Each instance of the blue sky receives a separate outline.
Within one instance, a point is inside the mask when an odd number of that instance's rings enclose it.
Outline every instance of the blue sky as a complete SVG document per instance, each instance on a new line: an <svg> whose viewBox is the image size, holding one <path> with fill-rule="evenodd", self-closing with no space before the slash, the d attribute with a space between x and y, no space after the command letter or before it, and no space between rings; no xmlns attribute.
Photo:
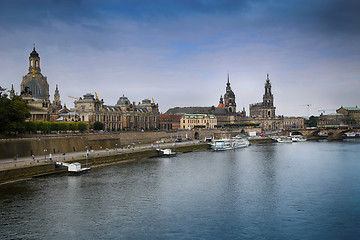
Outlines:
<svg viewBox="0 0 360 240"><path fill-rule="evenodd" d="M69 107L73 107L73 99L67 96L79 97L89 92L97 92L107 105L114 105L123 94L136 103L146 98L154 98L163 113L170 107L183 106L217 106L221 94L225 94L226 80L229 72L231 85L236 97L238 111L245 107L247 113L249 104L260 102L263 96L266 73L270 74L277 115L294 116L308 116L308 103L310 115L319 115L319 110L325 109L334 110L342 106L360 106L360 2L336 0L319 1L303 0L284 1L266 0L252 1L172 0L146 1L50 0L0 0L0 66L1 76L0 86L8 88L13 84L15 89L19 93L22 76L28 72L28 58L34 43L41 58L41 67L43 75L47 76L52 100L56 84L60 87L61 101Z"/></svg>

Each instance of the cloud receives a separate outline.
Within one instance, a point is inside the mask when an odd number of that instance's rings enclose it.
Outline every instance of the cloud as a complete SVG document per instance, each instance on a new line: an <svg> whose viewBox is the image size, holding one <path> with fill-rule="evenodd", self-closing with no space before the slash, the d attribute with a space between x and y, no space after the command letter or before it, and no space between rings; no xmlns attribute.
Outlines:
<svg viewBox="0 0 360 240"><path fill-rule="evenodd" d="M282 2L269 0L253 1L170 0L150 1L100 1L96 0L82 1L20 1L2 1L0 11L0 43L2 55L0 66L4 87L19 86L23 75L27 72L28 56L35 42L41 58L41 67L50 84L50 94L54 93L55 83L59 85L62 101L72 106L72 99L66 99L68 95L77 96L96 90L108 105L115 104L119 96L126 95L133 101L139 102L144 98L156 98L162 111L175 106L209 106L217 104L220 96L225 93L226 76L229 71L231 84L236 95L239 109L249 104L261 101L267 71L273 83L277 113L295 115L300 106L309 102L314 105L324 102L335 105L339 103L354 105L360 100L353 92L360 75L358 68L360 56L359 35L359 3L355 1L300 1ZM339 85L339 78L345 87Z"/></svg>

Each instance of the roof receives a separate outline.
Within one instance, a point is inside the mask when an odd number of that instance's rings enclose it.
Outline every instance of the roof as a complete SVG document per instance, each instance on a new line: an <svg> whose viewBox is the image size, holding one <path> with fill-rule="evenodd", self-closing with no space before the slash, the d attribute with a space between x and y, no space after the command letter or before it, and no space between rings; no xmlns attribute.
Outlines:
<svg viewBox="0 0 360 240"><path fill-rule="evenodd" d="M191 118L198 118L196 119L201 118L205 118L207 117L212 118L216 118L214 115L210 114L185 114L181 116L184 116L182 117Z"/></svg>
<svg viewBox="0 0 360 240"><path fill-rule="evenodd" d="M69 112L65 113L60 113L59 116L80 116L78 113L74 112Z"/></svg>
<svg viewBox="0 0 360 240"><path fill-rule="evenodd" d="M227 115L230 113L224 108L220 108L212 106L213 107L177 107L168 109L166 113L164 114L175 114L179 115L186 114L206 114L223 115Z"/></svg>
<svg viewBox="0 0 360 240"><path fill-rule="evenodd" d="M116 105L130 105L131 104L129 99L123 95L123 96L118 99L120 100L118 100Z"/></svg>
<svg viewBox="0 0 360 240"><path fill-rule="evenodd" d="M119 106L115 106L103 105L103 109L107 111L121 111L121 108Z"/></svg>
<svg viewBox="0 0 360 240"><path fill-rule="evenodd" d="M351 111L360 111L360 108L356 107L341 107L344 109Z"/></svg>

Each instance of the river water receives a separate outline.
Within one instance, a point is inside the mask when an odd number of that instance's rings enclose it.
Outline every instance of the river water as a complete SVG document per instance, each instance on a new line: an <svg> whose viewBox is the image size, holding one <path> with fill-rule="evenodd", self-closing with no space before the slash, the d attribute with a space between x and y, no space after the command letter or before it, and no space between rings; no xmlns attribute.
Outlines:
<svg viewBox="0 0 360 240"><path fill-rule="evenodd" d="M79 176L56 175L0 186L0 239L360 239L360 141L346 141L342 142L304 142L300 143L255 145L246 148L223 152L206 151L181 154L172 158L155 158L143 159L128 163L93 169L87 174Z"/></svg>

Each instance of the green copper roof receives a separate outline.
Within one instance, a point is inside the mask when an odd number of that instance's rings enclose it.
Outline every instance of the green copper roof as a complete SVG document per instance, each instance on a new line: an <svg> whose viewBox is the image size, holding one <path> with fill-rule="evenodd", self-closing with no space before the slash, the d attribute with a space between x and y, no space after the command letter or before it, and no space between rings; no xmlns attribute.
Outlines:
<svg viewBox="0 0 360 240"><path fill-rule="evenodd" d="M347 110L356 111L356 110L360 111L360 108L356 107L342 107Z"/></svg>

